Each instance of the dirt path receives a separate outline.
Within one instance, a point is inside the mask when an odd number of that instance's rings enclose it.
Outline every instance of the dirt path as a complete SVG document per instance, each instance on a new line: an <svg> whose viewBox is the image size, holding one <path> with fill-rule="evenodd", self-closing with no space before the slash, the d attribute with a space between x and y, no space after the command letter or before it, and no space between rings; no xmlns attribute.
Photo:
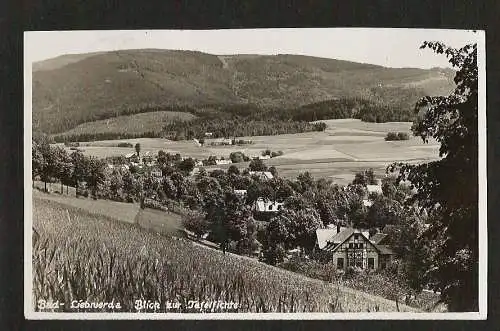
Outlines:
<svg viewBox="0 0 500 331"><path fill-rule="evenodd" d="M218 57L218 58L221 62L223 66L223 69L229 69L229 66L226 60L226 57L221 55L220 55L216 57Z"/></svg>

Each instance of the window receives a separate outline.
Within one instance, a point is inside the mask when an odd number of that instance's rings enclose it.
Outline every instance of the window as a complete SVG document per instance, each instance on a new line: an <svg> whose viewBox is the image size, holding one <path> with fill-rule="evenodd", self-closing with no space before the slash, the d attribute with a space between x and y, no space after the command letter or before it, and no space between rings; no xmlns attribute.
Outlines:
<svg viewBox="0 0 500 331"><path fill-rule="evenodd" d="M359 234L354 234L354 240L358 240L359 238Z"/></svg>
<svg viewBox="0 0 500 331"><path fill-rule="evenodd" d="M281 210L282 209L282 205L278 205L277 208L277 210Z"/></svg>
<svg viewBox="0 0 500 331"><path fill-rule="evenodd" d="M337 269L343 269L344 267L344 259L342 258L337 258Z"/></svg>
<svg viewBox="0 0 500 331"><path fill-rule="evenodd" d="M349 248L354 248L354 244L353 243L349 243Z"/></svg>
<svg viewBox="0 0 500 331"><path fill-rule="evenodd" d="M359 243L358 245L360 249L361 248L362 250L363 246L363 243Z"/></svg>
<svg viewBox="0 0 500 331"><path fill-rule="evenodd" d="M370 269L374 269L374 258L368 258L368 268Z"/></svg>
<svg viewBox="0 0 500 331"><path fill-rule="evenodd" d="M273 204L269 205L268 209L271 211L273 209L273 205L271 205Z"/></svg>

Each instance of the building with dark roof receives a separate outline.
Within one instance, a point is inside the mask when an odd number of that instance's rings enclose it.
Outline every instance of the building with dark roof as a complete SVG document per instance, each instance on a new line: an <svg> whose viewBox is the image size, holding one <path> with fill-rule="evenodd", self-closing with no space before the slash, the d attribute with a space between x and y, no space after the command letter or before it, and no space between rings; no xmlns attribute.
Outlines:
<svg viewBox="0 0 500 331"><path fill-rule="evenodd" d="M381 244L387 236L384 234L376 234L370 238L368 232L353 228L343 228L338 226L337 228L318 229L316 232L317 238L317 248L331 255L334 267L338 270L343 270L349 267L355 267L363 269L383 269L393 260L394 253L388 245Z"/></svg>

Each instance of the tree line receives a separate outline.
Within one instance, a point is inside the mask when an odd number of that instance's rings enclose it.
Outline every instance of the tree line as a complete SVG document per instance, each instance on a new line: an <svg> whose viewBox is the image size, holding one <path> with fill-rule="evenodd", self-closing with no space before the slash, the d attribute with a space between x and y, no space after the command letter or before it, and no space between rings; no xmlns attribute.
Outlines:
<svg viewBox="0 0 500 331"><path fill-rule="evenodd" d="M75 151L70 154L62 147L58 146L54 147L49 144L49 140L43 136L38 136L32 140L32 180L39 178L44 184L44 190L47 191L47 183L59 180L62 194L65 184L67 192L69 186L75 187L77 196L80 193L79 188L79 184L86 183L86 188L90 190L92 196L96 199L99 185L104 181L104 174L105 162L97 158L83 155L80 151Z"/></svg>

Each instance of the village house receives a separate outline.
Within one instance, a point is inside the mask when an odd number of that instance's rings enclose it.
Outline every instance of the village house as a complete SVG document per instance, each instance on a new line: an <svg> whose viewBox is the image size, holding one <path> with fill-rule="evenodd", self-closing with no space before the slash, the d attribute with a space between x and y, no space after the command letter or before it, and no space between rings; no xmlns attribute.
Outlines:
<svg viewBox="0 0 500 331"><path fill-rule="evenodd" d="M225 146L234 144L232 139L224 138L217 138L219 139L215 139L211 141L210 141L209 145L216 146Z"/></svg>
<svg viewBox="0 0 500 331"><path fill-rule="evenodd" d="M272 173L268 171L249 171L249 175L251 176L255 176L254 175L264 180L273 179L274 177Z"/></svg>
<svg viewBox="0 0 500 331"><path fill-rule="evenodd" d="M277 212L283 209L283 207L284 203L280 202L272 201L262 198L259 198L255 201L254 206L254 210L258 212L269 213L273 212Z"/></svg>
<svg viewBox="0 0 500 331"><path fill-rule="evenodd" d="M365 197L363 200L363 206L367 208L372 206L373 204L373 200L371 197L374 195L379 195L383 194L383 192L380 180L377 180L378 184L374 185L366 185L366 192Z"/></svg>
<svg viewBox="0 0 500 331"><path fill-rule="evenodd" d="M148 171L149 175L150 174L154 177L162 177L162 171L159 167L153 166L151 167L149 167L147 171Z"/></svg>
<svg viewBox="0 0 500 331"><path fill-rule="evenodd" d="M393 259L394 253L389 246L385 244L386 235L379 233L374 235L370 238L369 232L354 228L337 226L333 228L317 229L316 233L317 237L317 248L331 256L334 268L338 270L344 270L348 267L355 267L363 269L384 269Z"/></svg>

